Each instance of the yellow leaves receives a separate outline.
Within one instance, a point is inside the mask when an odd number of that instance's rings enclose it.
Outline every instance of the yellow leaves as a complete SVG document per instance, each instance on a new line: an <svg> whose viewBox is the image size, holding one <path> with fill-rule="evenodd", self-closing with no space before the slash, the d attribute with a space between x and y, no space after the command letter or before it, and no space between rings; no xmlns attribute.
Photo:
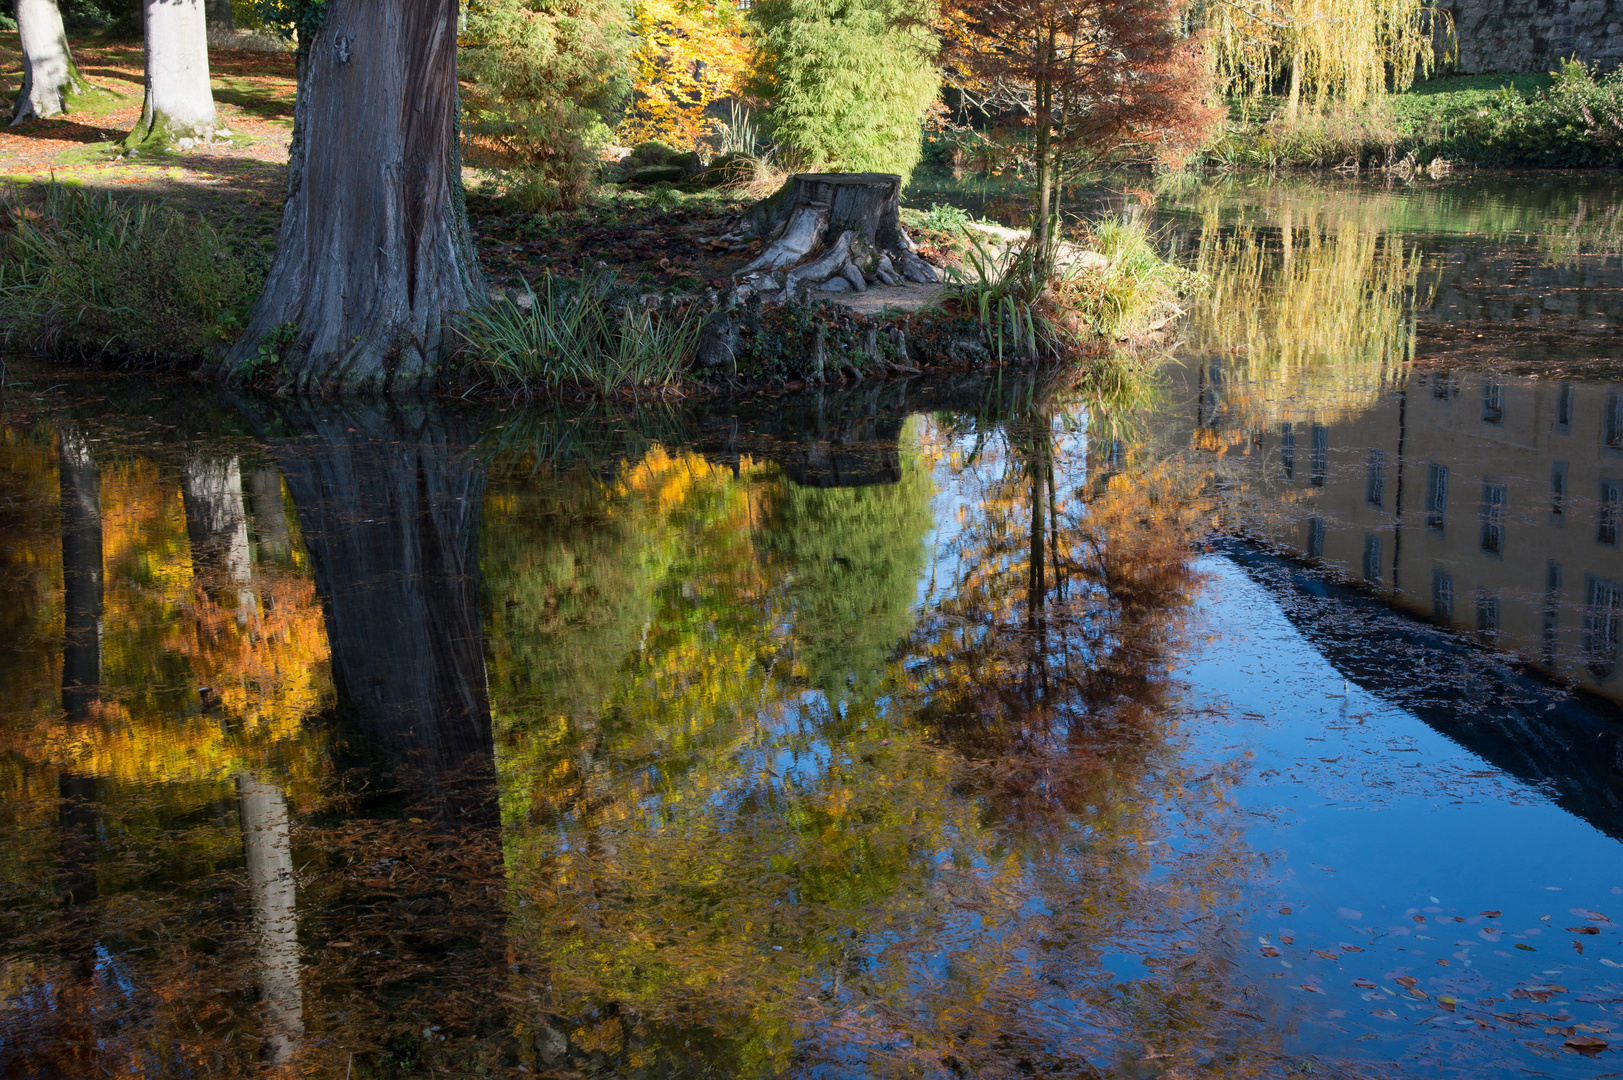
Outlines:
<svg viewBox="0 0 1623 1080"><path fill-rule="evenodd" d="M713 124L704 111L714 102L740 93L749 66L750 52L740 16L728 0L637 0L634 19L639 45L633 57L634 100L616 135L627 145L654 138L682 151L696 149L713 133Z"/></svg>

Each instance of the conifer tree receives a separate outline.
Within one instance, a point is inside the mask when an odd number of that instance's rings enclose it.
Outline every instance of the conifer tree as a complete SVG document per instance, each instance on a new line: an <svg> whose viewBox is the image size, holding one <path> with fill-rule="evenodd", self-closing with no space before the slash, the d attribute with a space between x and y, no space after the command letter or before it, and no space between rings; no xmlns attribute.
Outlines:
<svg viewBox="0 0 1623 1080"><path fill-rule="evenodd" d="M761 0L752 11L760 29L754 89L773 103L766 117L769 132L793 166L810 170L893 172L907 178L921 157L923 116L939 89L935 36L926 29L934 17L928 0Z"/></svg>

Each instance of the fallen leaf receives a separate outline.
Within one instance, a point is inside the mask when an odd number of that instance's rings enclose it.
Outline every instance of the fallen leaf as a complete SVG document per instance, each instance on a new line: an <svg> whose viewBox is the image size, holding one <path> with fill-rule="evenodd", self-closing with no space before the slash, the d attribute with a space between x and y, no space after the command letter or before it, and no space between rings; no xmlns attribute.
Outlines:
<svg viewBox="0 0 1623 1080"><path fill-rule="evenodd" d="M1493 918L1497 918L1501 916L1502 912L1498 910L1485 910L1479 913L1486 917Z"/></svg>
<svg viewBox="0 0 1623 1080"><path fill-rule="evenodd" d="M1292 945L1294 942L1294 937L1282 936L1279 941L1286 945Z"/></svg>
<svg viewBox="0 0 1623 1080"><path fill-rule="evenodd" d="M1324 992L1321 988L1307 984L1302 984L1301 988L1307 991L1315 993L1323 994Z"/></svg>
<svg viewBox="0 0 1623 1080"><path fill-rule="evenodd" d="M1424 999L1430 998L1427 992L1417 987L1411 987L1408 992L1413 996Z"/></svg>
<svg viewBox="0 0 1623 1080"><path fill-rule="evenodd" d="M1356 987L1367 989L1377 989L1377 983L1364 979L1355 979L1352 984Z"/></svg>
<svg viewBox="0 0 1623 1080"><path fill-rule="evenodd" d="M1526 951L1537 951L1535 947L1529 945L1524 943L1515 943L1514 948Z"/></svg>
<svg viewBox="0 0 1623 1080"><path fill-rule="evenodd" d="M1410 976L1404 975L1395 977L1393 981L1406 988L1414 987L1417 984L1418 980Z"/></svg>
<svg viewBox="0 0 1623 1080"><path fill-rule="evenodd" d="M1597 935L1600 933L1599 928L1594 926L1581 926L1577 927L1567 927L1568 931L1576 934Z"/></svg>
<svg viewBox="0 0 1623 1080"><path fill-rule="evenodd" d="M1594 1036L1586 1035L1575 1035L1565 1039L1563 1045L1580 1053L1587 1054L1597 1054L1609 1046L1608 1042Z"/></svg>
<svg viewBox="0 0 1623 1080"><path fill-rule="evenodd" d="M1570 908L1569 912L1582 918L1592 921L1607 922L1611 921L1608 916L1588 909L1580 908Z"/></svg>
<svg viewBox="0 0 1623 1080"><path fill-rule="evenodd" d="M1280 950L1271 946L1261 948L1261 954L1266 957L1277 957L1281 955Z"/></svg>
<svg viewBox="0 0 1623 1080"><path fill-rule="evenodd" d="M1450 1013L1456 1012L1457 1000L1449 997L1440 997L1437 999L1439 1007Z"/></svg>
<svg viewBox="0 0 1623 1080"><path fill-rule="evenodd" d="M1313 954L1325 959L1336 959L1338 954L1318 950L1312 950Z"/></svg>
<svg viewBox="0 0 1623 1080"><path fill-rule="evenodd" d="M1349 952L1361 952L1365 950L1362 947L1350 945L1343 945L1342 950Z"/></svg>

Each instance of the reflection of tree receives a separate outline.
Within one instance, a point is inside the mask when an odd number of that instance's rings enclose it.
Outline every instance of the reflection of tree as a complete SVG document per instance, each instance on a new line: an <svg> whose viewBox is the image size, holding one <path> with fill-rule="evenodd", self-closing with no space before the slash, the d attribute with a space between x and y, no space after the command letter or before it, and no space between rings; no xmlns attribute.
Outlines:
<svg viewBox="0 0 1623 1080"><path fill-rule="evenodd" d="M490 756L491 743L478 596L477 544L483 473L469 449L470 440L432 406L417 404L355 406L293 406L281 420L303 434L299 440L277 440L273 447L293 498L325 611L334 683L344 710L387 757L402 757L429 782ZM489 797L477 782L467 792L479 804Z"/></svg>
<svg viewBox="0 0 1623 1080"><path fill-rule="evenodd" d="M64 635L62 686L62 706L72 720L84 721L101 684L101 644L104 597L100 470L83 438L64 431L59 440L59 479L61 492Z"/></svg>

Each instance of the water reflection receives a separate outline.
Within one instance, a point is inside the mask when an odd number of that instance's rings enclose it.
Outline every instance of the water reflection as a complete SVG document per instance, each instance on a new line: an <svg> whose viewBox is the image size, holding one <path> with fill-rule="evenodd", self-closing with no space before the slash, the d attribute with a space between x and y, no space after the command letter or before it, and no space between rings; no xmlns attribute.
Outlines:
<svg viewBox="0 0 1623 1080"><path fill-rule="evenodd" d="M1440 241L1414 224L1467 210L1362 191L1309 208L1289 191L1225 197L1195 243L1216 284L1156 405L1130 409L1026 378L876 385L785 402L474 410L442 403L199 402L172 391L41 393L10 407L0 443L0 1071L9 1075L980 1076L1365 1074L1384 1066L1585 1075L1565 1038L1610 1030L1618 940L1604 906L1623 816L1613 766L1618 652L1619 388L1580 374L1533 381L1500 366L1437 365ZM1589 926L1570 954L1548 916Z"/></svg>

